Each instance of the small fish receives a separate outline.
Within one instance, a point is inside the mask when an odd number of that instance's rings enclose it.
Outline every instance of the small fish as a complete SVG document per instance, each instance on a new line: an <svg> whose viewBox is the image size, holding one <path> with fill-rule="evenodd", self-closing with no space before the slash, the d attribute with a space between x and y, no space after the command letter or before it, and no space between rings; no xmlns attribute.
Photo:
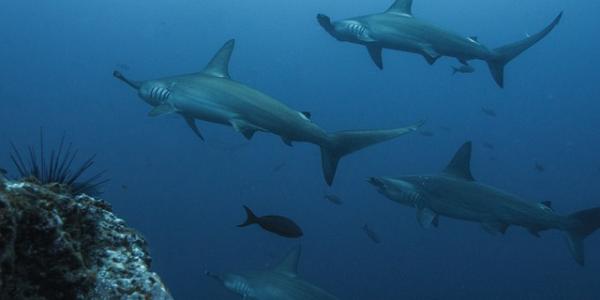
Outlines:
<svg viewBox="0 0 600 300"><path fill-rule="evenodd" d="M534 167L535 170L541 173L545 171L545 166L538 162L535 162Z"/></svg>
<svg viewBox="0 0 600 300"><path fill-rule="evenodd" d="M451 67L453 72L452 74L454 75L457 73L461 73L465 74L470 73L472 73L476 70L470 65L461 65L457 67L453 66Z"/></svg>
<svg viewBox="0 0 600 300"><path fill-rule="evenodd" d="M369 228L367 224L365 224L362 228L364 232L365 232L372 242L376 243L377 244L381 243L381 241L377 233L375 232L370 228Z"/></svg>
<svg viewBox="0 0 600 300"><path fill-rule="evenodd" d="M247 215L247 220L242 224L236 226L241 227L245 227L253 224L257 224L265 230L287 238L297 238L303 235L302 229L293 221L286 217L274 215L270 215L259 217L256 216L248 207L244 205L245 210Z"/></svg>
<svg viewBox="0 0 600 300"><path fill-rule="evenodd" d="M432 137L434 136L434 132L429 130L419 130L418 132L421 136L428 137Z"/></svg>
<svg viewBox="0 0 600 300"><path fill-rule="evenodd" d="M482 143L484 147L490 150L494 150L495 148L496 147L492 144L488 142L484 142Z"/></svg>
<svg viewBox="0 0 600 300"><path fill-rule="evenodd" d="M490 109L492 108L481 107L481 111L486 115L492 117L496 117L497 115L495 111L496 110Z"/></svg>
<svg viewBox="0 0 600 300"><path fill-rule="evenodd" d="M5 175L9 172L5 169L3 168L0 168L0 175L4 176Z"/></svg>
<svg viewBox="0 0 600 300"><path fill-rule="evenodd" d="M121 189L125 191L128 190L128 186L123 184L122 186L121 184Z"/></svg>
<svg viewBox="0 0 600 300"><path fill-rule="evenodd" d="M286 166L286 163L284 162L282 162L278 164L273 168L273 172L278 172Z"/></svg>
<svg viewBox="0 0 600 300"><path fill-rule="evenodd" d="M332 194L327 194L323 196L325 197L324 198L337 205L342 205L343 203L343 202L340 197L337 196Z"/></svg>

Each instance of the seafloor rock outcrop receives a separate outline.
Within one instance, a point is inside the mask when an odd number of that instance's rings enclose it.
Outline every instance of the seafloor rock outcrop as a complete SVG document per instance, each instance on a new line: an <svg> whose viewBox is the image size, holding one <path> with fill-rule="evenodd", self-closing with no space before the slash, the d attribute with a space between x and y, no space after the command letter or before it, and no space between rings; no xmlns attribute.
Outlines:
<svg viewBox="0 0 600 300"><path fill-rule="evenodd" d="M134 230L126 226L125 222L114 215L109 204L102 200L83 195L74 196L70 194L68 187L56 184L40 186L35 179L20 181L8 181L0 176L0 299L172 299L158 275L150 271L151 258L148 253L146 242L142 236Z"/></svg>

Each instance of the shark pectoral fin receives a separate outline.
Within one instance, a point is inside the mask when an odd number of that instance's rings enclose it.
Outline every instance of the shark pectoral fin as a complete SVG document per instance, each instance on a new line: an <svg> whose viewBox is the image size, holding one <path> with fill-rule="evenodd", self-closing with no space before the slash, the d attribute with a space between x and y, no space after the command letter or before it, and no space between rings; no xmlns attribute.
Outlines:
<svg viewBox="0 0 600 300"><path fill-rule="evenodd" d="M192 130L200 139L204 141L204 139L201 133L195 122L195 119L191 117L184 115L183 116L183 117L187 124Z"/></svg>
<svg viewBox="0 0 600 300"><path fill-rule="evenodd" d="M382 54L382 49L380 46L372 45L367 45L367 49L370 56L373 61L379 69L383 69Z"/></svg>
<svg viewBox="0 0 600 300"><path fill-rule="evenodd" d="M253 136L256 131L265 131L265 130L259 127L249 123L246 121L239 119L233 119L229 121L236 131L237 131L243 134L246 139L250 140Z"/></svg>
<svg viewBox="0 0 600 300"><path fill-rule="evenodd" d="M547 209L553 211L552 204L552 202L550 201L544 201L539 204L542 206L542 207Z"/></svg>
<svg viewBox="0 0 600 300"><path fill-rule="evenodd" d="M286 144L288 146L292 147L293 145L291 140L285 137L281 137L282 140L284 144Z"/></svg>
<svg viewBox="0 0 600 300"><path fill-rule="evenodd" d="M433 45L425 44L421 46L422 53L427 62L432 66L441 55L431 46Z"/></svg>
<svg viewBox="0 0 600 300"><path fill-rule="evenodd" d="M433 225L435 226L437 215L434 211L430 209L425 207L426 208L421 208L417 209L417 220L421 227L425 228L429 228Z"/></svg>
<svg viewBox="0 0 600 300"><path fill-rule="evenodd" d="M493 235L498 235L499 233L504 234L508 228L508 224L498 221L492 221L488 222L482 222L481 224L483 229L487 232Z"/></svg>
<svg viewBox="0 0 600 300"><path fill-rule="evenodd" d="M153 107L153 109L147 114L151 117L154 117L172 113L176 112L176 109L171 105L167 103L166 103Z"/></svg>

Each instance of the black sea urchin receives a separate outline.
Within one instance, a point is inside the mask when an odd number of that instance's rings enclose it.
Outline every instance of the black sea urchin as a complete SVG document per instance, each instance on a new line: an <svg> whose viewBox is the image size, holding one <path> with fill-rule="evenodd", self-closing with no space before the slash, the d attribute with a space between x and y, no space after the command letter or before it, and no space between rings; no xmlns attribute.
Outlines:
<svg viewBox="0 0 600 300"><path fill-rule="evenodd" d="M94 165L95 154L91 156L84 161L77 167L73 165L79 151L73 149L72 142L65 146L65 135L62 136L58 148L50 149L45 149L43 131L40 131L40 144L37 150L32 146L28 146L24 159L17 147L11 142L11 148L10 157L18 172L22 178L33 177L43 184L57 183L69 187L73 194L80 194L84 193L93 196L101 194L100 187L109 180L104 177L105 171L99 172L92 176L85 179L82 176Z"/></svg>

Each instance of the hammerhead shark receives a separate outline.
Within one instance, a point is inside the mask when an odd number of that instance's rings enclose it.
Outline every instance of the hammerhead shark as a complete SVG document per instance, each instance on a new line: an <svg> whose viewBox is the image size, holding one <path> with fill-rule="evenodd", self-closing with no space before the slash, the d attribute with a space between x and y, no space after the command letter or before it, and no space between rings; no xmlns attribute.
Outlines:
<svg viewBox="0 0 600 300"><path fill-rule="evenodd" d="M144 81L137 81L126 78L120 71L114 71L113 75L138 91L138 95L151 106L150 117L176 113L182 116L188 125L199 138L204 139L195 122L195 119L230 126L249 140L258 131L272 133L279 136L285 144L291 146L293 141L306 142L318 145L321 149L322 167L325 179L328 185L332 184L339 160L344 156L369 146L386 141L417 130L423 122L405 127L392 129L347 131L328 133L310 120L311 114L307 112L301 112L290 108L281 102L259 91L231 79L228 66L235 43L233 39L226 42L201 72Z"/></svg>
<svg viewBox="0 0 600 300"><path fill-rule="evenodd" d="M438 226L440 216L480 223L484 230L492 234L505 233L510 225L524 227L532 234L538 238L541 231L556 229L565 232L572 255L577 263L584 266L584 239L600 227L600 207L582 210L566 216L558 214L553 210L550 201L538 203L528 202L515 195L475 181L470 169L471 151L471 142L466 142L456 153L451 161L441 174L404 176L399 178L381 177L372 177L367 181L375 186L378 191L393 201L416 209L418 222L422 227Z"/></svg>
<svg viewBox="0 0 600 300"><path fill-rule="evenodd" d="M310 283L299 278L297 270L301 251L301 247L297 246L291 250L283 260L274 267L264 271L252 271L246 272L217 274L219 273L206 272L207 275L214 278L220 282L228 289L248 300L322 300L335 300L339 298Z"/></svg>
<svg viewBox="0 0 600 300"><path fill-rule="evenodd" d="M486 61L494 79L500 87L504 87L504 68L506 64L546 36L559 22L562 16L562 12L543 30L520 41L497 48L491 50L479 42L477 37L465 37L437 27L414 17L412 11L413 0L396 0L391 7L384 12L345 19L333 23L328 15L318 14L317 19L320 25L331 35L338 40L364 45L373 61L379 68L383 69L382 49L385 48L421 54L431 66L439 58L443 56L454 57L467 66L469 60L477 59Z"/></svg>

